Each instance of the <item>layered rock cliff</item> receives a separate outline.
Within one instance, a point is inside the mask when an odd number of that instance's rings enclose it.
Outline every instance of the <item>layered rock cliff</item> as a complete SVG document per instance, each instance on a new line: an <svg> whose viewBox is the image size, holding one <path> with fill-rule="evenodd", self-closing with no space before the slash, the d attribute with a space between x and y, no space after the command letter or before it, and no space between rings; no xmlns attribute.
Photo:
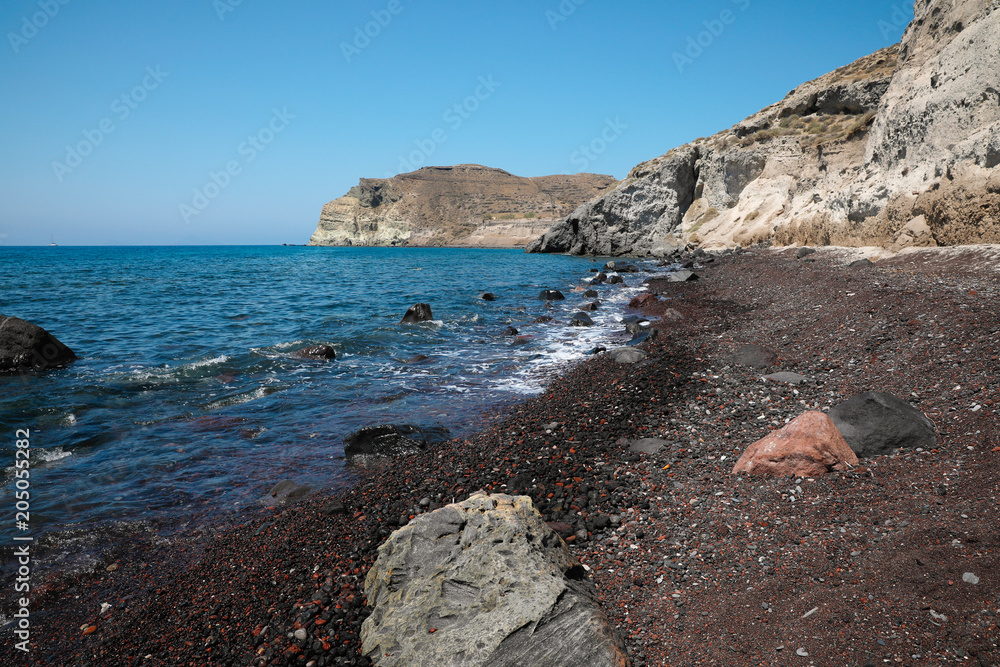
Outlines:
<svg viewBox="0 0 1000 667"><path fill-rule="evenodd" d="M711 138L698 140L636 167L615 189L574 211L529 247L528 251L610 255L664 254L683 244L699 244L708 248L761 243L907 246L1000 242L1000 24L1000 0L916 0L915 17L899 45L878 52L796 88L780 101Z"/></svg>
<svg viewBox="0 0 1000 667"><path fill-rule="evenodd" d="M363 179L344 196L325 205L316 231L310 240L310 245L523 247L546 231L553 223L584 202L597 197L618 182L613 177L591 174L522 178L502 170L476 165L459 165L448 167L429 167L387 179Z"/></svg>

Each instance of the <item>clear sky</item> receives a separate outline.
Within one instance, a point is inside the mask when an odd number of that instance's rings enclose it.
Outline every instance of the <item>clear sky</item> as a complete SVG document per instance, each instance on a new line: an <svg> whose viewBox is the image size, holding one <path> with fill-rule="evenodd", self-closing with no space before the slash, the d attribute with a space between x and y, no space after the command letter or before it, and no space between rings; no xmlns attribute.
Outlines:
<svg viewBox="0 0 1000 667"><path fill-rule="evenodd" d="M341 196L362 177L383 177L422 166L480 162L524 177L585 171L623 177L635 165L700 136L710 135L777 101L797 85L898 41L913 10L906 0L844 0L835 3L780 0L627 1L595 0L384 0L267 2L263 0L184 0L162 3L91 0L5 0L0 9L0 133L0 245L117 245L305 243L314 230L323 203Z"/></svg>

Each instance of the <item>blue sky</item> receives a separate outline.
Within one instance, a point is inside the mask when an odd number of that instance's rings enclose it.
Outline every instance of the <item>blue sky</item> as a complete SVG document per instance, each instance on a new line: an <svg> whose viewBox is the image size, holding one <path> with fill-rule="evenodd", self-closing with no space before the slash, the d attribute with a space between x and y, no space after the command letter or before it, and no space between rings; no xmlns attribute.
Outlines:
<svg viewBox="0 0 1000 667"><path fill-rule="evenodd" d="M897 41L913 13L907 1L857 0L829 3L753 0L709 0L701 2L574 0L432 2L428 0L387 0L267 2L260 0L185 0L174 3L123 3L98 0L7 0L0 9L0 81L4 95L0 101L0 244L116 245L305 243L314 229L322 204L345 193L361 177L382 177L430 164L481 163L524 176L585 171L623 177L636 164L700 136L711 135L780 98L797 85Z"/></svg>

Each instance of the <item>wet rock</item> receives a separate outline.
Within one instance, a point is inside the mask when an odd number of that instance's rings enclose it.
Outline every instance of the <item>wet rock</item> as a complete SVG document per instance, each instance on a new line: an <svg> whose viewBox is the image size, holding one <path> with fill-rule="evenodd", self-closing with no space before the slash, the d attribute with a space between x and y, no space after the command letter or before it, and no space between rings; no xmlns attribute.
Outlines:
<svg viewBox="0 0 1000 667"><path fill-rule="evenodd" d="M592 326L594 323L591 317L585 313L581 312L574 314L570 321L570 326L587 327Z"/></svg>
<svg viewBox="0 0 1000 667"><path fill-rule="evenodd" d="M41 370L63 366L77 358L74 352L47 331L36 325L16 317L0 316L0 374L5 374L36 370Z"/></svg>
<svg viewBox="0 0 1000 667"><path fill-rule="evenodd" d="M430 359L427 356L422 354L418 354L408 359L406 363L413 364L421 363Z"/></svg>
<svg viewBox="0 0 1000 667"><path fill-rule="evenodd" d="M641 309L658 303L658 298L652 294L642 294L632 299L627 307L634 309Z"/></svg>
<svg viewBox="0 0 1000 667"><path fill-rule="evenodd" d="M608 277L604 272L600 272L599 274L592 279L591 284L596 284L594 285L606 283L608 279Z"/></svg>
<svg viewBox="0 0 1000 667"><path fill-rule="evenodd" d="M620 261L609 261L603 268L603 272L634 273L640 272L637 266Z"/></svg>
<svg viewBox="0 0 1000 667"><path fill-rule="evenodd" d="M777 361L777 355L774 351L756 344L746 344L739 349L725 360L729 363L748 366L756 368L767 368L774 365Z"/></svg>
<svg viewBox="0 0 1000 667"><path fill-rule="evenodd" d="M630 664L622 643L597 603L597 593L584 568L569 552L563 541L542 519L527 497L477 494L464 501L421 516L395 532L379 549L378 559L366 577L365 592L373 611L362 627L362 652L378 666L389 667L416 665L523 665L619 667Z"/></svg>
<svg viewBox="0 0 1000 667"><path fill-rule="evenodd" d="M691 282L701 280L699 275L689 270L683 270L675 272L669 274L669 279L673 282Z"/></svg>
<svg viewBox="0 0 1000 667"><path fill-rule="evenodd" d="M295 356L303 359L326 360L333 360L337 358L336 352L333 347L326 345L317 345L300 348L295 354Z"/></svg>
<svg viewBox="0 0 1000 667"><path fill-rule="evenodd" d="M564 294L558 290L543 290L539 295L539 300L549 301L553 301L564 300L565 298Z"/></svg>
<svg viewBox="0 0 1000 667"><path fill-rule="evenodd" d="M858 459L829 417L822 412L812 411L799 416L781 429L750 445L734 466L733 474L744 473L758 475L811 477L822 476L833 470L846 470L850 465L858 465Z"/></svg>
<svg viewBox="0 0 1000 667"><path fill-rule="evenodd" d="M583 294L584 297L589 298L596 298L600 295L598 291L591 289L587 289Z"/></svg>
<svg viewBox="0 0 1000 667"><path fill-rule="evenodd" d="M613 275L608 280L608 284L614 285L617 284L624 284L624 279L619 275Z"/></svg>
<svg viewBox="0 0 1000 667"><path fill-rule="evenodd" d="M282 506L293 504L303 499L312 493L313 489L308 486L300 484L291 480L283 480L272 487L268 494L261 498L259 502L267 507Z"/></svg>
<svg viewBox="0 0 1000 667"><path fill-rule="evenodd" d="M764 378L773 382L794 385L798 385L806 383L810 381L810 378L800 374L792 372L779 372L764 376Z"/></svg>
<svg viewBox="0 0 1000 667"><path fill-rule="evenodd" d="M363 428L350 434L344 438L345 454L348 458L363 457L390 457L411 455L425 448L430 444L435 444L447 441L450 437L448 430L442 427L424 427L402 424L386 424Z"/></svg>
<svg viewBox="0 0 1000 667"><path fill-rule="evenodd" d="M512 326L507 326L502 334L505 336L517 336L520 332Z"/></svg>
<svg viewBox="0 0 1000 667"><path fill-rule="evenodd" d="M616 363L623 364L635 364L644 360L648 356L644 351L630 347L613 350L608 354Z"/></svg>
<svg viewBox="0 0 1000 667"><path fill-rule="evenodd" d="M645 329L635 334L633 338L626 344L630 346L635 346L656 339L660 333L655 329Z"/></svg>
<svg viewBox="0 0 1000 667"><path fill-rule="evenodd" d="M401 321L401 324L410 324L431 321L433 318L431 308L429 304L422 303L418 303L408 309Z"/></svg>
<svg viewBox="0 0 1000 667"><path fill-rule="evenodd" d="M936 445L937 439L933 423L918 410L904 400L890 394L878 392L869 392L854 397L830 410L828 414L844 438L858 456L868 457L890 453L897 448L931 448Z"/></svg>
<svg viewBox="0 0 1000 667"><path fill-rule="evenodd" d="M495 301L496 298L494 294L489 292L485 292L479 297L484 301Z"/></svg>
<svg viewBox="0 0 1000 667"><path fill-rule="evenodd" d="M540 316L533 321L533 324L544 324L552 322L555 318L548 316Z"/></svg>

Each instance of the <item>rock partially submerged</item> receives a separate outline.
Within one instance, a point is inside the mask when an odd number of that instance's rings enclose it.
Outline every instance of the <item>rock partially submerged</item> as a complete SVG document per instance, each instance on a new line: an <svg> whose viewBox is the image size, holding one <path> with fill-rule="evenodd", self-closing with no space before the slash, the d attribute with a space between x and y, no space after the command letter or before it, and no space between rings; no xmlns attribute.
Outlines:
<svg viewBox="0 0 1000 667"><path fill-rule="evenodd" d="M362 652L380 667L407 667L419 665L452 665L487 666L544 665L548 667L624 667L630 664L622 642L597 603L597 593L585 570L533 506L530 498L478 493L464 501L418 517L391 535L379 549L378 559L366 577L365 590L372 613L362 626Z"/></svg>
<svg viewBox="0 0 1000 667"><path fill-rule="evenodd" d="M334 348L328 345L316 345L302 348L295 352L296 357L307 359L322 360L333 360L337 358L336 352Z"/></svg>
<svg viewBox="0 0 1000 667"><path fill-rule="evenodd" d="M305 498L313 492L312 488L308 486L300 484L291 480L284 480L279 482L271 488L267 495L263 496L259 502L267 507L282 506L293 504Z"/></svg>
<svg viewBox="0 0 1000 667"><path fill-rule="evenodd" d="M933 423L918 410L904 400L890 394L878 392L869 392L854 397L830 410L829 416L857 456L868 457L890 453L898 448L930 448L936 445L937 439Z"/></svg>
<svg viewBox="0 0 1000 667"><path fill-rule="evenodd" d="M19 318L0 315L0 374L7 374L60 367L66 365L77 358L75 353L46 330L32 323Z"/></svg>
<svg viewBox="0 0 1000 667"><path fill-rule="evenodd" d="M801 415L781 429L750 445L734 466L733 474L745 473L755 475L815 477L824 475L834 470L841 471L859 463L858 459L828 416L822 412L812 411Z"/></svg>
<svg viewBox="0 0 1000 667"><path fill-rule="evenodd" d="M363 428L350 434L344 438L345 454L348 458L365 457L394 457L411 455L427 448L428 445L447 441L450 437L448 430L442 427L422 427L404 424L386 424Z"/></svg>
<svg viewBox="0 0 1000 667"><path fill-rule="evenodd" d="M539 299L545 301L550 301L565 300L564 294L558 290L543 290L539 295Z"/></svg>
<svg viewBox="0 0 1000 667"><path fill-rule="evenodd" d="M401 321L401 324L410 324L431 321L433 318L431 306L425 303L418 303L408 309Z"/></svg>

